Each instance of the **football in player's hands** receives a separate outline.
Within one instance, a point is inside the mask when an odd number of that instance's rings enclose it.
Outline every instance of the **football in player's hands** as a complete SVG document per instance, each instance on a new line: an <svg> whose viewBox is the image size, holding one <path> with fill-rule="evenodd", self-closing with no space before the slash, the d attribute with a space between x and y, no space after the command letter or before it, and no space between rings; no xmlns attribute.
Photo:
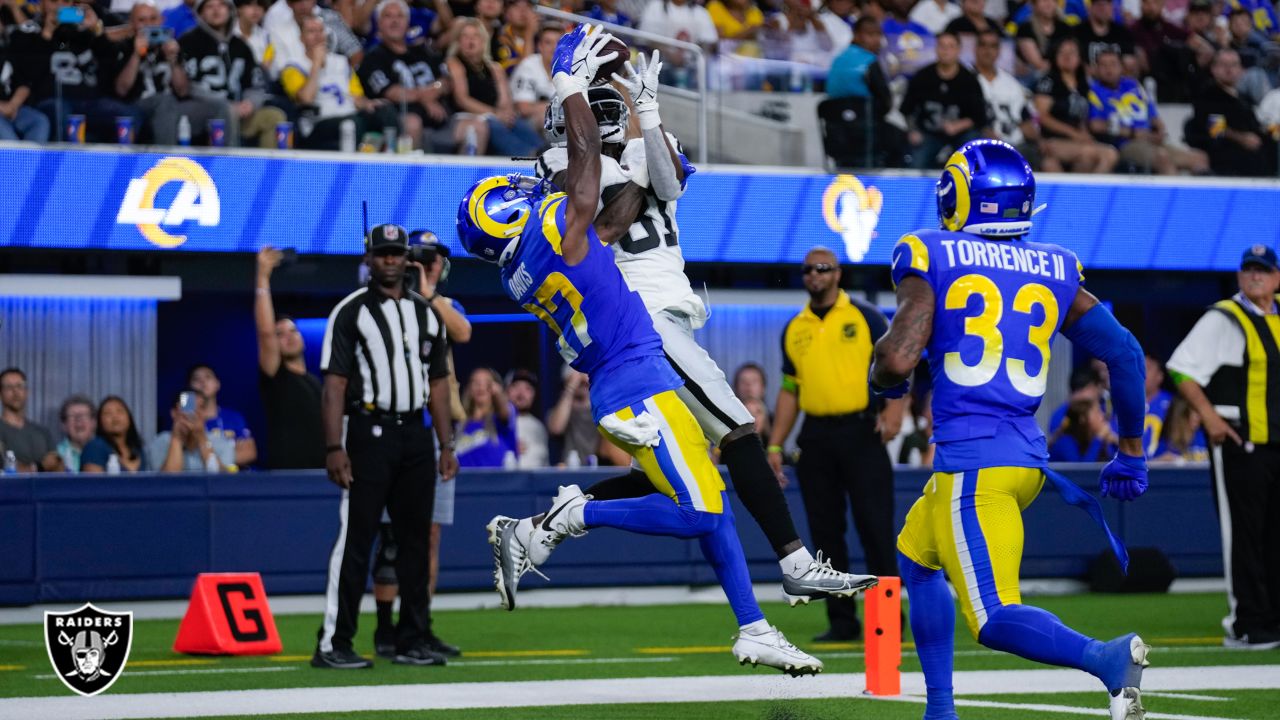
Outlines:
<svg viewBox="0 0 1280 720"><path fill-rule="evenodd" d="M604 55L615 53L614 57L600 65L596 72L592 85L597 86L610 82L614 74L622 72L625 63L630 60L630 51L626 44L616 37L612 37L600 52Z"/></svg>

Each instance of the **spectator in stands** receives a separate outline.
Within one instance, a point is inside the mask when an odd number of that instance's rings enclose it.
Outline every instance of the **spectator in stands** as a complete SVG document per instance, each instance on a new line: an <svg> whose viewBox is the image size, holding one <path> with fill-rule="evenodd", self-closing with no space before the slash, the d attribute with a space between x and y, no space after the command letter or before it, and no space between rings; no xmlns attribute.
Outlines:
<svg viewBox="0 0 1280 720"><path fill-rule="evenodd" d="M260 148L276 148L275 130L278 124L285 121L285 114L278 108L266 105L266 78L248 45L241 39L231 34L232 10L228 0L198 0L199 25L180 37L179 44L186 73L190 80L189 92L195 97L229 102L232 120L227 131L229 145L240 144L241 139L256 139Z"/></svg>
<svg viewBox="0 0 1280 720"><path fill-rule="evenodd" d="M1191 0L1185 20L1184 28L1187 32L1187 44L1194 58L1194 63L1188 66L1189 84L1196 89L1205 82L1208 75L1208 69L1216 49L1227 46L1230 42L1230 32L1226 23L1221 24L1215 21L1213 0ZM1137 77L1137 73L1130 73Z"/></svg>
<svg viewBox="0 0 1280 720"><path fill-rule="evenodd" d="M733 389L736 396L745 403L750 400L764 400L767 387L767 378L761 365L753 362L747 362L738 367L734 374Z"/></svg>
<svg viewBox="0 0 1280 720"><path fill-rule="evenodd" d="M1144 434L1143 443L1147 457L1155 457L1162 439L1162 434L1174 394L1162 388L1166 376L1163 364L1148 352L1146 356L1146 373L1145 377L1146 411L1144 421Z"/></svg>
<svg viewBox="0 0 1280 720"><path fill-rule="evenodd" d="M328 7L320 6L316 0L277 0L267 11L262 24L270 36L274 50L274 62L277 69L302 61L307 55L301 39L301 20L313 15L319 16L324 22L333 50L347 58L353 67L358 67L363 57L363 45L348 26L340 13Z"/></svg>
<svg viewBox="0 0 1280 720"><path fill-rule="evenodd" d="M844 48L836 48L826 26L819 17L812 4L812 0L784 0L783 12L768 19L765 28L766 43L765 56L814 67L830 67L834 52L843 52ZM791 90L801 89L795 86L796 73L802 73L810 79L814 73L811 68L792 68ZM812 84L811 80L802 87L807 88Z"/></svg>
<svg viewBox="0 0 1280 720"><path fill-rule="evenodd" d="M618 0L598 0L591 4L590 8L582 14L591 19L600 22L604 22L627 27L635 27L632 17L619 11L619 5Z"/></svg>
<svg viewBox="0 0 1280 720"><path fill-rule="evenodd" d="M492 369L483 367L473 370L463 393L462 404L466 417L456 436L459 467L515 467L517 463L517 412L506 396L500 375Z"/></svg>
<svg viewBox="0 0 1280 720"><path fill-rule="evenodd" d="M936 44L937 62L922 69L911 78L900 109L909 126L908 141L911 147L912 166L921 169L941 166L938 159L945 148L948 153L987 131L990 123L982 89L973 73L959 63L959 37L946 31L938 35Z"/></svg>
<svg viewBox="0 0 1280 720"><path fill-rule="evenodd" d="M1209 460L1209 445L1204 433L1200 416L1186 399L1179 396L1170 402L1156 452L1152 456L1156 462L1172 462L1176 463L1195 462L1203 462Z"/></svg>
<svg viewBox="0 0 1280 720"><path fill-rule="evenodd" d="M258 253L254 313L258 348L259 388L266 416L268 452L266 467L270 469L312 469L325 467L325 452L321 416L321 382L307 371L304 354L305 348L302 336L293 320L286 316L277 317L271 296L270 277L285 257L282 252L265 245Z"/></svg>
<svg viewBox="0 0 1280 720"><path fill-rule="evenodd" d="M211 435L219 435L235 444L234 464L242 469L250 465L257 460L256 442L241 413L233 409L220 406L217 400L217 396L221 389L220 380L211 366L199 362L188 371L187 384L201 394L207 400L201 415L206 431Z"/></svg>
<svg viewBox="0 0 1280 720"><path fill-rule="evenodd" d="M753 0L711 0L706 7L720 40L720 51L746 57L761 57L762 53L758 40L765 23L765 16Z"/></svg>
<svg viewBox="0 0 1280 720"><path fill-rule="evenodd" d="M223 472L234 465L235 443L219 433L210 433L206 431L202 417L208 413L208 399L199 391L189 389L176 394L170 412L172 423L171 430L159 433L147 446L148 464L158 472ZM194 395L196 412L186 412L182 410L182 399L187 392Z"/></svg>
<svg viewBox="0 0 1280 720"><path fill-rule="evenodd" d="M854 24L857 20L855 0L825 0L818 11L818 18L824 25L832 41L833 52L838 54L852 42Z"/></svg>
<svg viewBox="0 0 1280 720"><path fill-rule="evenodd" d="M52 435L48 429L26 417L28 397L28 386L26 374L19 368L11 367L0 371L0 441L7 451L15 452L19 472L58 471L62 470L62 462L56 451Z"/></svg>
<svg viewBox="0 0 1280 720"><path fill-rule="evenodd" d="M1206 173L1209 167L1207 154L1198 150L1183 150L1167 143L1164 124L1152 99L1135 79L1123 76L1120 54L1115 46L1103 46L1096 52L1089 96L1090 107L1089 116L1090 129L1095 137L1118 148L1120 159L1142 172L1171 175L1183 170L1198 174Z"/></svg>
<svg viewBox="0 0 1280 720"><path fill-rule="evenodd" d="M236 14L236 21L233 27L233 35L239 37L250 47L257 62L270 76L274 76L273 69L275 50L268 31L262 26L266 8L273 0L235 0Z"/></svg>
<svg viewBox="0 0 1280 720"><path fill-rule="evenodd" d="M548 436L546 427L534 413L537 395L537 376L527 370L518 369L507 375L506 394L517 412L516 424L517 452L518 468L525 469L547 467L549 462Z"/></svg>
<svg viewBox="0 0 1280 720"><path fill-rule="evenodd" d="M1017 26L1016 41L1017 56L1022 64L1023 70L1019 72L1020 79L1034 81L1047 74L1052 70L1052 48L1055 44L1072 35L1072 30L1061 18L1056 0L1031 0L1031 13L1028 19Z"/></svg>
<svg viewBox="0 0 1280 720"><path fill-rule="evenodd" d="M32 81L20 75L7 43L0 43L0 140L21 140L37 143L46 143L50 136L50 121L43 113L25 104L31 93Z"/></svg>
<svg viewBox="0 0 1280 720"><path fill-rule="evenodd" d="M1050 460L1054 462L1100 462L1112 457L1118 440L1097 399L1088 395L1081 395L1070 400L1065 420L1048 438Z"/></svg>
<svg viewBox="0 0 1280 720"><path fill-rule="evenodd" d="M512 97L517 111L533 128L541 127L549 103L555 95L555 89L550 77L551 73L551 64L556 45L564 33L559 25L544 25L538 32L535 45L536 53L523 59L512 74L510 82Z"/></svg>
<svg viewBox="0 0 1280 720"><path fill-rule="evenodd" d="M180 37L198 25L196 6L199 0L183 0L179 3L163 12L163 25L172 30L175 37Z"/></svg>
<svg viewBox="0 0 1280 720"><path fill-rule="evenodd" d="M990 30L996 32L999 37L1003 37L1003 31L999 21L985 15L985 0L961 0L960 7L962 14L949 22L945 29L963 39L966 35L976 37L981 33Z"/></svg>
<svg viewBox="0 0 1280 720"><path fill-rule="evenodd" d="M588 377L565 364L562 374L563 387L560 397L548 415L546 424L547 430L551 435L562 439L561 465L576 466L588 463L588 458L596 455L601 438L592 418Z"/></svg>
<svg viewBox="0 0 1280 720"><path fill-rule="evenodd" d="M1113 0L1091 0L1087 19L1075 27L1076 35L1082 52L1088 63L1095 64L1097 53L1106 48L1115 47L1120 54L1125 75L1136 77L1138 73L1138 65L1135 45L1132 34L1126 27L1116 22L1116 18Z"/></svg>
<svg viewBox="0 0 1280 720"><path fill-rule="evenodd" d="M496 38L494 58L503 69L509 73L525 58L536 52L535 39L538 29L538 19L530 0L508 0L504 14L504 22L499 31Z"/></svg>
<svg viewBox="0 0 1280 720"><path fill-rule="evenodd" d="M1001 35L992 28L978 33L975 49L975 71L986 101L992 130L996 137L1014 146L1033 167L1038 169L1041 165L1040 140L1040 131L1032 113L1026 90L1012 75L996 66L1001 46Z"/></svg>
<svg viewBox="0 0 1280 720"><path fill-rule="evenodd" d="M1186 87L1188 66L1194 63L1193 53L1187 44L1188 36L1184 29L1171 23L1163 17L1164 0L1141 0L1141 15L1130 27L1137 51L1138 70L1142 77L1154 77L1157 84L1157 96L1164 102L1180 102L1193 95L1193 89Z"/></svg>
<svg viewBox="0 0 1280 720"><path fill-rule="evenodd" d="M61 460L62 470L66 472L77 473L81 470L82 453L86 445L95 437L96 425L94 415L95 411L92 400L79 394L68 397L62 404L59 415L64 435L54 448Z"/></svg>
<svg viewBox="0 0 1280 720"><path fill-rule="evenodd" d="M1274 143L1264 134L1258 119L1249 103L1241 97L1237 86L1244 72L1237 51L1228 48L1217 51L1210 68L1214 82L1199 93L1193 102L1193 115L1185 127L1185 139L1189 145L1207 152L1213 172L1220 175L1235 176L1266 176L1274 174L1276 158Z"/></svg>
<svg viewBox="0 0 1280 720"><path fill-rule="evenodd" d="M179 43L171 38L154 45L149 41L148 29L159 24L159 12L149 0L142 0L131 8L127 30L130 36L115 44L114 94L125 101L136 105L144 115L153 140L157 145L172 146L177 145L177 127L182 116L187 116L195 136L202 136L211 119L229 120L229 105L223 100L189 95L190 79L181 60Z"/></svg>
<svg viewBox="0 0 1280 720"><path fill-rule="evenodd" d="M433 52L437 52L439 39L447 36L455 17L447 0L431 0L431 9L421 4L410 7L405 38L406 43L410 45L428 45ZM366 37L366 47L372 49L380 43L378 14L375 9L381 4L376 0L362 0L361 11L367 7L371 9L372 17L356 17L354 21L347 15L347 11L343 9L343 16L357 33ZM351 8L354 0L343 0L339 5L339 9Z"/></svg>
<svg viewBox="0 0 1280 720"><path fill-rule="evenodd" d="M113 471L111 457L115 457L121 471L128 472L147 471L151 469L143 450L141 438L131 411L126 402L118 396L106 396L98 407L96 422L96 437L87 444L81 454L81 473L101 473Z"/></svg>
<svg viewBox="0 0 1280 720"><path fill-rule="evenodd" d="M469 129L476 142L476 152L483 153L488 141L488 123L483 117L461 118L451 113L444 102L449 93L450 80L443 71L443 59L431 51L423 44L409 45L406 38L410 14L409 7L404 0L381 0L377 10L380 44L372 49L359 66L359 78L369 97L387 99L401 110L402 132L413 139L414 148L422 147L432 152L454 152L463 149Z"/></svg>
<svg viewBox="0 0 1280 720"><path fill-rule="evenodd" d="M1240 7L1231 11L1229 18L1230 48L1237 50L1244 72L1237 87L1242 97L1246 98L1251 104L1257 104L1272 87L1265 68L1270 56L1276 52L1275 43L1270 42L1264 34L1255 29L1249 12Z"/></svg>
<svg viewBox="0 0 1280 720"><path fill-rule="evenodd" d="M1256 112L1260 125L1260 130L1274 143L1280 142L1280 87L1267 93L1258 107Z"/></svg>
<svg viewBox="0 0 1280 720"><path fill-rule="evenodd" d="M1051 172L1061 172L1065 169L1082 173L1109 173L1115 167L1119 156L1116 148L1095 140L1088 130L1090 103L1088 99L1089 81L1080 57L1078 41L1073 37L1063 37L1052 50L1053 68L1036 83L1034 101L1043 137L1042 148L1042 169Z"/></svg>
<svg viewBox="0 0 1280 720"><path fill-rule="evenodd" d="M485 116L489 130L489 149L491 153L508 157L533 155L542 142L540 134L523 118L516 113L505 72L490 56L487 32L479 19L461 18L454 23L453 36L446 63L451 81L453 102L459 111Z"/></svg>
<svg viewBox="0 0 1280 720"><path fill-rule="evenodd" d="M498 38L502 25L504 0L475 0L473 17L480 21L488 34L489 40L490 55L496 58L498 51Z"/></svg>
<svg viewBox="0 0 1280 720"><path fill-rule="evenodd" d="M932 34L936 35L944 31L952 21L962 16L963 12L959 6L947 0L919 0L909 14L909 19L928 29Z"/></svg>
<svg viewBox="0 0 1280 720"><path fill-rule="evenodd" d="M771 417L769 409L762 399L750 399L743 402L744 406L752 415L755 424L756 432L761 438L762 444L767 443L768 438L771 431ZM714 449L718 453L719 449L718 447Z"/></svg>
<svg viewBox="0 0 1280 720"><path fill-rule="evenodd" d="M886 74L892 80L909 77L934 60L934 36L926 28L908 19L904 7L909 10L911 3L894 0L864 0L862 15L880 21L884 37L882 59L885 64Z"/></svg>
<svg viewBox="0 0 1280 720"><path fill-rule="evenodd" d="M398 126L397 112L386 101L366 97L357 75L343 56L329 50L323 20L315 15L303 18L301 33L307 56L301 63L291 63L281 71L281 84L289 98L302 109L298 124L299 146L307 149L338 150L341 145L341 126L349 121L354 127L354 137L362 137L365 131Z"/></svg>
<svg viewBox="0 0 1280 720"><path fill-rule="evenodd" d="M708 11L702 6L688 0L650 0L639 20L639 29L664 37L697 44L708 52L712 52L719 39L719 35ZM694 59L678 48L659 46L664 64L661 83L686 88L696 85L697 80L693 77Z"/></svg>
<svg viewBox="0 0 1280 720"><path fill-rule="evenodd" d="M41 13L12 31L9 50L17 75L29 82L30 94L26 102L44 114L53 126L54 139L65 139L67 118L74 113L86 117L86 136L89 141L115 142L116 117L130 117L138 128L144 120L138 109L111 96L109 67L114 54L110 41L104 33L102 22L91 5L77 5L85 17L77 24L59 24L59 9L67 6L62 0L42 0Z"/></svg>

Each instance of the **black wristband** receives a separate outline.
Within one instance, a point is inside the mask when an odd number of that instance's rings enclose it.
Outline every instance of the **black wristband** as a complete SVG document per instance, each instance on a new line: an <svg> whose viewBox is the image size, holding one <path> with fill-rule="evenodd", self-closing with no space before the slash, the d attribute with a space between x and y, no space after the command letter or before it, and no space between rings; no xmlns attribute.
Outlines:
<svg viewBox="0 0 1280 720"><path fill-rule="evenodd" d="M346 449L341 445L330 445L326 447L326 453L330 453L339 451L343 451Z"/></svg>

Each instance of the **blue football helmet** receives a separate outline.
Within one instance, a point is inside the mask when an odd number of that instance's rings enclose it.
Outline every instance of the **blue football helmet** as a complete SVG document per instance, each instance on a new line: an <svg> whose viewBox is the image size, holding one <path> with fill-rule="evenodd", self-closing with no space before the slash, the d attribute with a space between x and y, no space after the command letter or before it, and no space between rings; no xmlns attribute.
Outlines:
<svg viewBox="0 0 1280 720"><path fill-rule="evenodd" d="M1031 216L1035 213L1035 181L1031 167L1012 145L998 140L982 139L968 142L949 157L937 185L937 206L941 226L946 230L967 232L987 236L1022 236L1032 228Z"/></svg>
<svg viewBox="0 0 1280 720"><path fill-rule="evenodd" d="M475 183L464 196L459 207L457 219L457 230L460 242L469 253L483 260L504 266L514 254L527 222L536 213L538 204L547 193L553 190L548 182L534 177L513 174L488 177Z"/></svg>

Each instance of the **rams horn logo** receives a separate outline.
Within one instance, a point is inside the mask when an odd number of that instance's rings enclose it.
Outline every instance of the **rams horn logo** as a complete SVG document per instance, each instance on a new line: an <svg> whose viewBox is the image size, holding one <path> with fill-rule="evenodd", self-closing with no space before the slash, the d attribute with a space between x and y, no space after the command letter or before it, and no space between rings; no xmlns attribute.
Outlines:
<svg viewBox="0 0 1280 720"><path fill-rule="evenodd" d="M174 227L193 220L202 226L217 226L220 220L220 203L216 187L206 170L196 162L184 157L165 157L141 177L130 182L117 216L117 224L135 224L143 236L154 245L164 248L178 247L188 239L186 235L168 233L162 226ZM182 183L168 208L156 207L156 199L162 187L174 182Z"/></svg>
<svg viewBox="0 0 1280 720"><path fill-rule="evenodd" d="M823 216L829 228L842 237L848 258L852 262L859 262L866 256L875 233L883 202L882 193L875 187L866 188L854 175L843 174L837 176L824 192L822 204Z"/></svg>

